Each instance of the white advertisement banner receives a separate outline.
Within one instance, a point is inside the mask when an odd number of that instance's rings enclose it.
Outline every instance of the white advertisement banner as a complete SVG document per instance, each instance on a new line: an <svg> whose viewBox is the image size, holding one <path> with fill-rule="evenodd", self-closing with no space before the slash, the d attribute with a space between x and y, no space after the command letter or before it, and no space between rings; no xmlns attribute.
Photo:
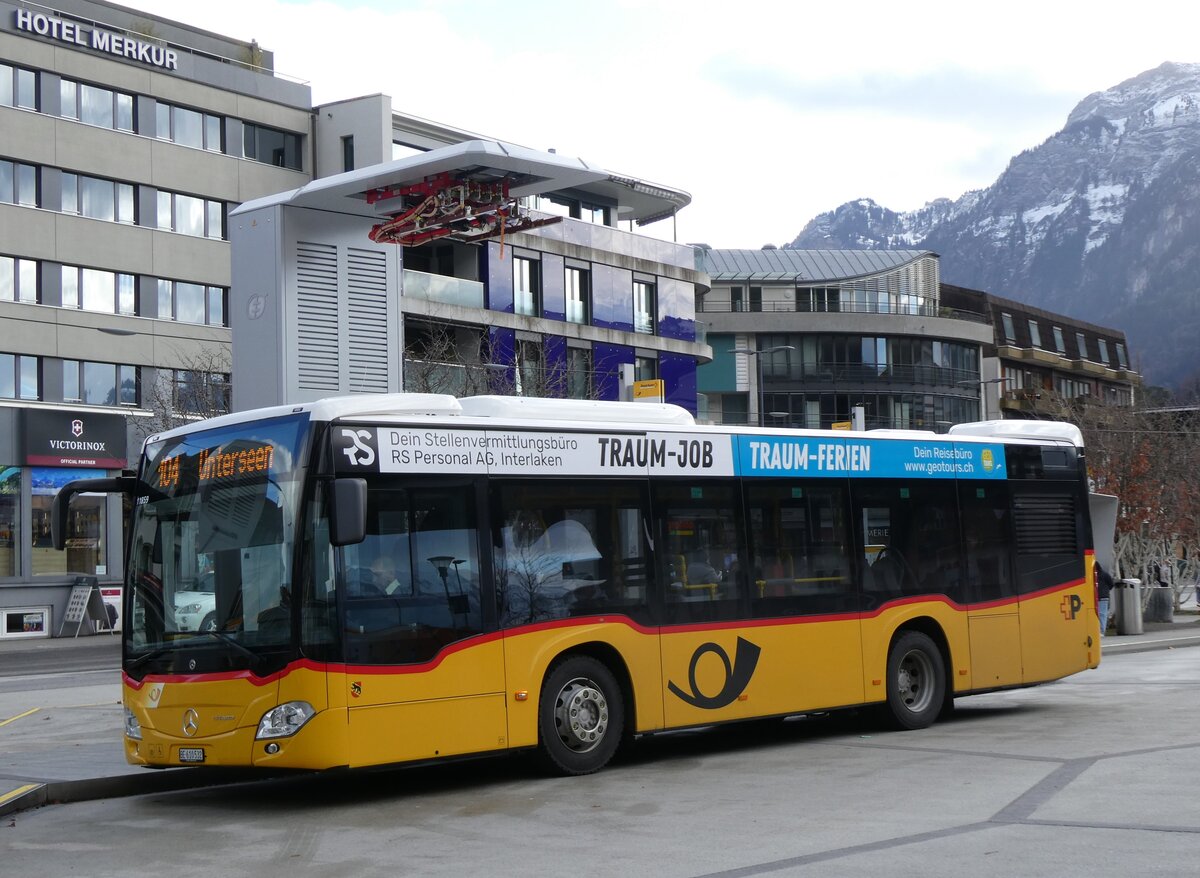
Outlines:
<svg viewBox="0 0 1200 878"><path fill-rule="evenodd" d="M373 437L359 435L361 447L367 448L372 437L378 443L378 471L441 474L482 474L527 476L626 475L727 476L733 474L733 443L729 436L676 433L651 433L643 435L593 433L559 433L520 431L474 431L396 427L377 427ZM367 455L346 455L350 461L367 460Z"/></svg>

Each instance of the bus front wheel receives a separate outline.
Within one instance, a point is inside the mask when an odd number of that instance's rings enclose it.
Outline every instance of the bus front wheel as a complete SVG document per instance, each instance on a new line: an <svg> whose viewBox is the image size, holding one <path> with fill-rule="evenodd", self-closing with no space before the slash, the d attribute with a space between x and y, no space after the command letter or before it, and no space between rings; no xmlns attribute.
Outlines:
<svg viewBox="0 0 1200 878"><path fill-rule="evenodd" d="M932 639L922 632L910 630L898 636L889 653L887 669L887 699L884 718L896 729L911 730L926 728L933 723L942 709L945 698L945 680L944 665L941 653Z"/></svg>
<svg viewBox="0 0 1200 878"><path fill-rule="evenodd" d="M568 775L581 775L595 772L609 762L621 741L624 724L624 707L621 689L611 671L602 662L587 656L572 656L552 666L543 684L539 706L539 745L541 760L546 768L556 773Z"/></svg>

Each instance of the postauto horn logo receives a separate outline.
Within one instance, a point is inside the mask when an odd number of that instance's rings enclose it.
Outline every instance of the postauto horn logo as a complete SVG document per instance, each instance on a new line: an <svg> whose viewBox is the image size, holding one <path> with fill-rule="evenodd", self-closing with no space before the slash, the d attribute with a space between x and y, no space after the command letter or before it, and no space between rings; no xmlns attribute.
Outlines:
<svg viewBox="0 0 1200 878"><path fill-rule="evenodd" d="M737 641L734 661L731 665L728 655L722 647L715 643L707 642L699 646L693 654L689 668L690 693L683 692L674 682L668 682L668 690L687 703L702 709L717 709L731 704L744 692L756 668L762 648L740 637ZM696 674L699 659L707 653L713 653L722 661L725 671L725 682L720 692L711 696L703 694L697 685Z"/></svg>

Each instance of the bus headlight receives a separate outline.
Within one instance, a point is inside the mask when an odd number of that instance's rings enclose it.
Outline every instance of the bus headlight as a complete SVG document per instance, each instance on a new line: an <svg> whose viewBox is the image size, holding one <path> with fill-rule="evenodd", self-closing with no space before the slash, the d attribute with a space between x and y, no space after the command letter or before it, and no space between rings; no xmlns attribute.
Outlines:
<svg viewBox="0 0 1200 878"><path fill-rule="evenodd" d="M288 737L293 735L310 719L316 714L314 708L306 702L298 701L292 701L278 706L266 712L260 721L256 735L256 739L266 739Z"/></svg>
<svg viewBox="0 0 1200 878"><path fill-rule="evenodd" d="M142 734L139 721L134 713L128 707L124 707L124 729L126 737L138 741L142 740Z"/></svg>

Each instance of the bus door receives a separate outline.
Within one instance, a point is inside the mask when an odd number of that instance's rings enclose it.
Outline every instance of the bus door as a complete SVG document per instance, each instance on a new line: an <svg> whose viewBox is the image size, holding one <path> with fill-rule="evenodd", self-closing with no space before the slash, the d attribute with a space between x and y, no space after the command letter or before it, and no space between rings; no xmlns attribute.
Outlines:
<svg viewBox="0 0 1200 878"><path fill-rule="evenodd" d="M482 572L475 483L464 479L457 484L375 475L369 478L367 536L362 543L339 549L339 583L351 765L413 760L492 750L506 745L503 653L499 639L479 636L495 621L481 599Z"/></svg>
<svg viewBox="0 0 1200 878"><path fill-rule="evenodd" d="M750 615L757 623L770 622L775 624L750 630L749 637L764 647L758 674L776 698L765 705L759 692L756 712L785 713L860 703L864 700L861 637L849 515L848 485L845 479L746 479L744 485L750 563L749 574Z"/></svg>
<svg viewBox="0 0 1200 878"><path fill-rule="evenodd" d="M1090 571L1085 570L1083 530L1086 500L1077 481L1055 482L1048 478L1033 484L1013 485L1013 510L1015 535L1017 588L1021 596L1020 608L1024 678L1027 683L1059 678L1085 669L1096 647L1088 645L1096 628L1091 611L1094 593Z"/></svg>
<svg viewBox="0 0 1200 878"><path fill-rule="evenodd" d="M962 481L958 482L959 502L963 525L963 557L966 574L966 599L970 633L971 673L970 689L987 689L1020 684L1023 680L1022 639L1020 605L1012 569L1012 540L1008 483L996 480L984 481Z"/></svg>

